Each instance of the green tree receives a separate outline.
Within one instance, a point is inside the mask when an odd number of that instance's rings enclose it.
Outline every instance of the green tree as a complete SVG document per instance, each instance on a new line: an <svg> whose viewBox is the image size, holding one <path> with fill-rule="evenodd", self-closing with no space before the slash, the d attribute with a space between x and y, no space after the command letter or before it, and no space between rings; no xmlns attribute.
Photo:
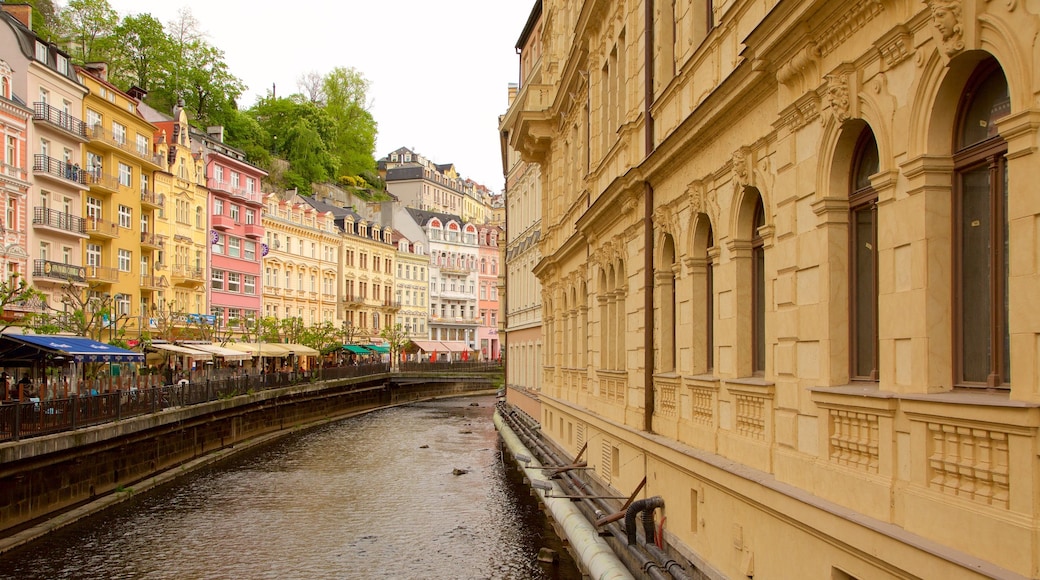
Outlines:
<svg viewBox="0 0 1040 580"><path fill-rule="evenodd" d="M375 170L374 150L377 131L377 125L369 110L368 93L370 83L360 72L353 68L338 67L325 76L322 88L325 109L336 125L335 141L330 147L337 160L339 175L361 175Z"/></svg>
<svg viewBox="0 0 1040 580"><path fill-rule="evenodd" d="M57 17L56 35L63 40L73 61L81 64L88 62L110 62L116 43L115 30L119 20L118 13L110 6L107 0L69 0L68 5L59 11Z"/></svg>
<svg viewBox="0 0 1040 580"><path fill-rule="evenodd" d="M44 295L28 284L26 280L17 274L12 274L10 278L0 282L0 333L13 325L4 314L8 310L26 312L39 311L44 305Z"/></svg>
<svg viewBox="0 0 1040 580"><path fill-rule="evenodd" d="M303 323L303 319L299 317L288 317L280 320L279 325L280 336L283 341L287 343L301 343L304 333L305 328Z"/></svg>
<svg viewBox="0 0 1040 580"><path fill-rule="evenodd" d="M159 86L157 79L168 76L173 68L174 47L162 24L150 14L125 16L114 29L114 36L118 41L113 52L113 65L110 71L110 80L125 90L133 85L148 91Z"/></svg>
<svg viewBox="0 0 1040 580"><path fill-rule="evenodd" d="M317 350L323 355L340 350L341 349L340 330L330 320L325 322L310 326L304 330L301 343Z"/></svg>
<svg viewBox="0 0 1040 580"><path fill-rule="evenodd" d="M402 325L399 323L392 326L387 326L382 328L379 336L387 341L389 352L391 368L392 371L397 370L399 366L400 353L411 343Z"/></svg>

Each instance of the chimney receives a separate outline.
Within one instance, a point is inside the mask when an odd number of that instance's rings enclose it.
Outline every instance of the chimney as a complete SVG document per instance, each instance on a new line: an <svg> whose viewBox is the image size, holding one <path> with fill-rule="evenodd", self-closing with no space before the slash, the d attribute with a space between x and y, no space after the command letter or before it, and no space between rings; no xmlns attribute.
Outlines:
<svg viewBox="0 0 1040 580"><path fill-rule="evenodd" d="M22 23L27 29L32 30L32 6L27 4L14 4L2 3L0 7L5 12L9 13Z"/></svg>
<svg viewBox="0 0 1040 580"><path fill-rule="evenodd" d="M210 126L206 128L207 135L221 143L223 143L224 139L224 126Z"/></svg>
<svg viewBox="0 0 1040 580"><path fill-rule="evenodd" d="M91 62L83 64L83 68L89 72L93 76L103 81L107 81L108 66L107 63L101 62Z"/></svg>

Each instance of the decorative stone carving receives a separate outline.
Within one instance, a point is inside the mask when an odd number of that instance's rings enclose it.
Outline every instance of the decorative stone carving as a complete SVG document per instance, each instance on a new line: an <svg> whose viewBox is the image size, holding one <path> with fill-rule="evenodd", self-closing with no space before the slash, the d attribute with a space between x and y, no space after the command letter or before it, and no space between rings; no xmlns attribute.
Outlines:
<svg viewBox="0 0 1040 580"><path fill-rule="evenodd" d="M799 76L817 61L820 55L815 43L811 41L808 44L786 63L778 68L776 75L777 80L781 83L787 85L793 82L796 76Z"/></svg>
<svg viewBox="0 0 1040 580"><path fill-rule="evenodd" d="M948 57L956 54L965 48L963 37L962 12L962 5L961 0L928 0L928 5L932 14L933 24L939 35L943 53Z"/></svg>
<svg viewBox="0 0 1040 580"><path fill-rule="evenodd" d="M690 198L690 203L693 213L704 213L710 217L712 224L718 224L720 209L715 191L708 189L706 183L702 180L696 180L687 185L687 193Z"/></svg>
<svg viewBox="0 0 1040 580"><path fill-rule="evenodd" d="M847 74L827 75L828 86L825 97L830 115L835 121L839 125L849 118L849 112L850 102L848 78Z"/></svg>
<svg viewBox="0 0 1040 580"><path fill-rule="evenodd" d="M880 0L866 0L857 2L849 2L847 10L832 20L832 24L818 36L818 55L822 57L827 55L843 43L854 34L865 26L883 10L883 6Z"/></svg>

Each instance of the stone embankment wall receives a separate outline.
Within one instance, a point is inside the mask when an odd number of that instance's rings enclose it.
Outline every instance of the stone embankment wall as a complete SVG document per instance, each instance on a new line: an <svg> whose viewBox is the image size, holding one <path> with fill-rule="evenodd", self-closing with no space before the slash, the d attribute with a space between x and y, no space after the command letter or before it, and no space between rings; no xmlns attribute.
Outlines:
<svg viewBox="0 0 1040 580"><path fill-rule="evenodd" d="M439 397L473 394L493 390L491 380L483 377L425 383L399 384L396 377L386 375L273 389L199 405L171 409L155 414L60 434L0 444L0 538L109 493L131 489L134 484L217 451L224 450L259 437L292 430L386 406Z"/></svg>

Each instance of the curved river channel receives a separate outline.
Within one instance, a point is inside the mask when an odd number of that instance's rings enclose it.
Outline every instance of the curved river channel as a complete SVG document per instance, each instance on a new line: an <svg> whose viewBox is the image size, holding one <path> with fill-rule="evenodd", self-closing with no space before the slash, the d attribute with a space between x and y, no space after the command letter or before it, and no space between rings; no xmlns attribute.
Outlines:
<svg viewBox="0 0 1040 580"><path fill-rule="evenodd" d="M495 397L473 397L442 400L386 409L290 435L184 478L0 557L0 578L20 579L403 579L578 579L579 573L525 487L503 465L492 418ZM556 549L560 561L555 565L536 562L541 547Z"/></svg>

